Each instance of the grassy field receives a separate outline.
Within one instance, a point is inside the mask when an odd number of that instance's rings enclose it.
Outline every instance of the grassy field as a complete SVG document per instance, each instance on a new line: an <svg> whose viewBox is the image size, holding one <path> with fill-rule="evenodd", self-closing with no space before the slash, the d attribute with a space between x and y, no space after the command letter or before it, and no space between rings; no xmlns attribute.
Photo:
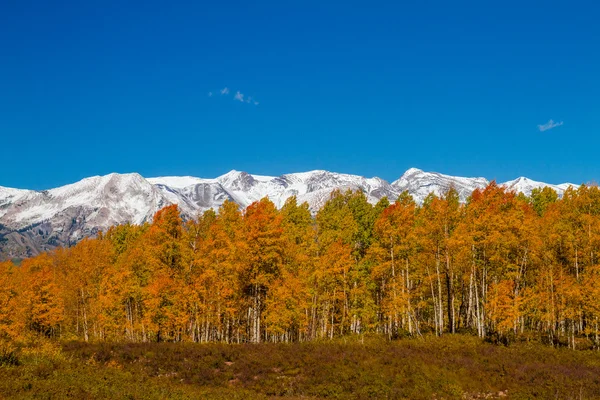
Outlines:
<svg viewBox="0 0 600 400"><path fill-rule="evenodd" d="M538 399L600 399L600 353L553 348L536 343L519 343L506 347L485 343L476 338L464 336L447 336L442 338L406 339L390 342L376 338L363 341L340 341L317 343L240 345L177 343L126 344L67 342L61 345L45 342L35 348L14 353L6 352L0 359L0 397L57 399L62 398L180 399L317 398L346 399L472 399L477 398Z"/></svg>

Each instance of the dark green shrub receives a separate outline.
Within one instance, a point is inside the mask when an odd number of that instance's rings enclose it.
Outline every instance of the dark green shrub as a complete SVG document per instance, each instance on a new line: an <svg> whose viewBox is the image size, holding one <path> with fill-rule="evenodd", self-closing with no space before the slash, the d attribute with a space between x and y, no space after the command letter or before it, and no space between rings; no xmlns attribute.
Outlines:
<svg viewBox="0 0 600 400"><path fill-rule="evenodd" d="M15 350L8 348L0 348L0 366L16 366L20 365L20 361L18 356L16 350Z"/></svg>

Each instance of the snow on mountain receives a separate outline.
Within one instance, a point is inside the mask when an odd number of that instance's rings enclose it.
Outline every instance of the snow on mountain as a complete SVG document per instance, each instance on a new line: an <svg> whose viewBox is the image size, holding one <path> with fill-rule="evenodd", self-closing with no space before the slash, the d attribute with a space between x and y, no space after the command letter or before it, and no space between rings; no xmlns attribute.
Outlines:
<svg viewBox="0 0 600 400"><path fill-rule="evenodd" d="M209 209L218 209L226 200L235 201L227 191L215 180L203 179L200 183L196 182L191 185L181 188L175 188L162 184L154 184L166 197L173 198L172 204L178 204L187 217L192 217ZM183 201L192 211L186 212L181 206ZM161 178L152 178L156 180Z"/></svg>
<svg viewBox="0 0 600 400"><path fill-rule="evenodd" d="M563 192L570 188L574 188L575 189L579 188L580 185L575 184L571 183L565 183L556 185L555 186L563 191Z"/></svg>
<svg viewBox="0 0 600 400"><path fill-rule="evenodd" d="M3 206L0 218L0 238L0 242L4 242L2 251L12 257L29 256L59 245L67 245L115 225L127 222L138 224L151 220L156 211L169 204L177 203L185 214L192 215L196 208L188 204L187 200L178 193L174 192L166 194L156 186L150 183L138 174L112 174L104 176L98 176L87 178L75 183L45 191L30 191L21 195L14 201Z"/></svg>
<svg viewBox="0 0 600 400"><path fill-rule="evenodd" d="M184 218L193 218L209 209L217 209L227 200L234 201L242 208L266 196L278 207L282 207L286 200L295 195L299 203L307 202L311 211L315 214L330 197L332 190L359 190L365 193L369 202L374 204L385 196L392 202L405 190L412 195L417 203L421 203L430 192L441 195L451 187L457 189L461 201L465 201L474 189L485 187L489 182L484 178L471 178L457 177L411 168L392 184L377 177L369 178L320 170L274 176L254 175L234 170L216 178L208 179L186 176L174 176L145 178L137 174L114 174L87 178L75 183L46 191L23 190L0 187L0 257L24 257L62 245L67 245L111 226L128 222L138 224L149 221L157 210L169 204L178 204ZM550 186L561 195L570 184L551 185L522 178L503 183L508 189L529 194L536 187Z"/></svg>
<svg viewBox="0 0 600 400"><path fill-rule="evenodd" d="M289 197L296 196L299 202L308 202L312 211L316 212L326 201L333 190L362 190L373 203L385 196L392 198L396 198L398 194L387 182L378 178L366 178L353 175L334 173L320 170L282 175L278 177L257 175L252 175L245 172L233 170L217 178L211 179L167 177L150 178L147 180L166 192L176 191L194 204L199 212L212 208L217 209L226 200L234 201L243 208L267 196L277 207L281 207Z"/></svg>
<svg viewBox="0 0 600 400"><path fill-rule="evenodd" d="M425 172L416 168L411 168L404 173L401 178L391 184L400 193L406 191L411 194L417 203L422 203L425 198L432 192L438 196L443 195L448 189L452 187L458 192L460 200L464 202L476 188L483 188L489 184L488 180L484 178L474 178L456 177L433 172Z"/></svg>
<svg viewBox="0 0 600 400"><path fill-rule="evenodd" d="M299 202L308 202L311 211L315 212L322 207L329 197L333 190L338 189L342 191L349 190L359 190L364 192L370 202L374 204L382 198L387 197L393 200L399 195L391 186L388 182L379 178L369 178L353 175L336 173L320 170L283 175L281 179L288 183L287 191L279 206L283 204L287 198L296 195Z"/></svg>
<svg viewBox="0 0 600 400"><path fill-rule="evenodd" d="M556 185L535 181L525 177L520 177L516 179L500 184L509 190L514 191L517 193L522 193L528 196L531 195L532 191L537 188L549 187L556 191L559 197L563 197L562 196L565 190L567 190L571 186L575 188L579 186L573 184L567 183Z"/></svg>
<svg viewBox="0 0 600 400"><path fill-rule="evenodd" d="M21 199L35 192L29 190L17 189L9 188L0 186L0 218L5 214L8 207L13 203L17 202Z"/></svg>
<svg viewBox="0 0 600 400"><path fill-rule="evenodd" d="M2 219L5 224L20 228L45 221L64 213L78 209L85 209L85 219L87 223L92 224L97 228L105 228L127 221L132 223L139 224L150 218L157 210L166 205L178 200L176 195L168 199L155 187L138 174L112 174L104 176L97 176L84 179L76 183L45 191L31 193L7 209Z"/></svg>
<svg viewBox="0 0 600 400"><path fill-rule="evenodd" d="M242 207L246 207L252 203L264 197L268 197L278 207L282 207L286 200L295 195L299 202L308 202L311 210L315 212L321 207L334 189L347 190L362 190L373 203L385 196L394 198L398 195L388 183L378 178L366 178L353 175L334 173L320 170L282 175L278 177L254 175L234 170L213 180L205 180L201 183L197 183L180 191L189 197L190 192L195 194L202 193L198 197L204 199L203 203L195 202L203 209L212 205L207 200L214 199L213 208L220 206L224 200L228 199L237 203ZM162 178L152 178L151 181L158 182L163 182Z"/></svg>
<svg viewBox="0 0 600 400"><path fill-rule="evenodd" d="M15 198L15 197L23 195L31 191L27 190L21 189L17 189L5 187L0 186L0 202L4 201L10 198Z"/></svg>
<svg viewBox="0 0 600 400"><path fill-rule="evenodd" d="M148 182L155 185L163 185L172 188L176 189L180 189L191 186L197 184L205 183L217 180L213 179L204 179L195 177L187 176L167 176L169 177L147 178Z"/></svg>

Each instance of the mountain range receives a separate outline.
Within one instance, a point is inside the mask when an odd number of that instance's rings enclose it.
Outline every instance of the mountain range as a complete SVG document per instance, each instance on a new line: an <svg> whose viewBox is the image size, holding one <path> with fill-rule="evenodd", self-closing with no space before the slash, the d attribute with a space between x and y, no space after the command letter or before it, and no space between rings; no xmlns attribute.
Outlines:
<svg viewBox="0 0 600 400"><path fill-rule="evenodd" d="M87 178L75 183L48 190L39 191L8 188L0 186L0 259L28 257L58 246L67 246L114 225L126 223L140 224L151 219L155 212L168 204L177 204L184 218L192 218L209 209L217 209L227 200L235 202L242 208L266 196L280 208L290 196L296 196L299 203L306 201L314 214L326 202L333 190L362 190L370 202L375 203L385 196L392 202L406 190L420 204L430 192L440 195L452 186L458 191L462 202L477 188L483 188L489 183L488 179L457 177L410 168L397 180L391 183L376 177L370 178L321 170L277 176L262 176L234 170L217 178L209 179L186 176L174 176L145 178L136 173L124 174L112 174ZM522 177L502 183L507 189L529 195L533 189L548 186L554 189L560 196L571 184L553 185Z"/></svg>

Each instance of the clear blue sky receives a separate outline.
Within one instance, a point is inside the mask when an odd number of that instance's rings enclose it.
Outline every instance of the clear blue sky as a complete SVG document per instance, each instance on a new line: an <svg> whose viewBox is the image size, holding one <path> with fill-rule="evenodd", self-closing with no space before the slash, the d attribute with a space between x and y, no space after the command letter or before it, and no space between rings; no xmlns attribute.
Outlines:
<svg viewBox="0 0 600 400"><path fill-rule="evenodd" d="M503 181L522 175L552 183L600 180L600 5L596 2L391 1L387 2L258 1L139 2L108 1L36 2L8 0L0 5L0 186L44 189L109 172L138 172L145 176L172 175L216 176L233 169L272 175L316 169L323 169L395 180L409 167L464 176L482 176ZM538 127L551 120L563 125L542 132ZM252 102L240 102L233 97L238 91ZM230 94L219 94L226 87Z"/></svg>

